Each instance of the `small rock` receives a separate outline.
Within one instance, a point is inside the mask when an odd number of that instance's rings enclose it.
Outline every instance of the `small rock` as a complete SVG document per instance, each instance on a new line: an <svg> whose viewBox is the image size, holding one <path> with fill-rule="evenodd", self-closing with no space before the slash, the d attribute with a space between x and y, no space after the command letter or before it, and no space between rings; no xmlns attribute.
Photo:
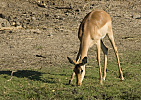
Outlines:
<svg viewBox="0 0 141 100"><path fill-rule="evenodd" d="M38 29L32 29L34 30L30 30L35 34L41 34L39 33L43 32Z"/></svg>
<svg viewBox="0 0 141 100"><path fill-rule="evenodd" d="M45 14L45 17L49 17L49 14Z"/></svg>
<svg viewBox="0 0 141 100"><path fill-rule="evenodd" d="M32 20L36 20L36 18L34 17L31 18Z"/></svg>
<svg viewBox="0 0 141 100"><path fill-rule="evenodd" d="M12 26L16 26L16 22L12 22L11 24Z"/></svg>
<svg viewBox="0 0 141 100"><path fill-rule="evenodd" d="M0 7L6 7L7 5L8 4L4 2L0 2Z"/></svg>
<svg viewBox="0 0 141 100"><path fill-rule="evenodd" d="M77 9L74 11L78 12L81 10Z"/></svg>
<svg viewBox="0 0 141 100"><path fill-rule="evenodd" d="M11 16L8 16L7 20L10 21L12 19Z"/></svg>
<svg viewBox="0 0 141 100"><path fill-rule="evenodd" d="M50 32L48 36L50 37L53 36Z"/></svg>
<svg viewBox="0 0 141 100"><path fill-rule="evenodd" d="M140 19L141 17L141 15L135 14L137 15L133 15L133 18L136 19Z"/></svg>
<svg viewBox="0 0 141 100"><path fill-rule="evenodd" d="M141 17L137 17L136 19L141 19Z"/></svg>
<svg viewBox="0 0 141 100"><path fill-rule="evenodd" d="M59 20L63 20L62 16L60 19L59 17Z"/></svg>
<svg viewBox="0 0 141 100"><path fill-rule="evenodd" d="M47 30L47 28L42 28L43 30Z"/></svg>
<svg viewBox="0 0 141 100"><path fill-rule="evenodd" d="M4 27L5 27L4 23L1 23L1 26Z"/></svg>
<svg viewBox="0 0 141 100"><path fill-rule="evenodd" d="M9 32L10 33L12 33L11 29Z"/></svg>
<svg viewBox="0 0 141 100"><path fill-rule="evenodd" d="M31 12L32 15L36 15L36 13L35 12Z"/></svg>
<svg viewBox="0 0 141 100"><path fill-rule="evenodd" d="M5 15L4 15L0 13L0 18L1 18L5 19Z"/></svg>
<svg viewBox="0 0 141 100"><path fill-rule="evenodd" d="M20 26L20 22L16 22L16 25L19 26Z"/></svg>
<svg viewBox="0 0 141 100"><path fill-rule="evenodd" d="M3 27L9 27L10 25L10 23L5 19L0 18L0 28Z"/></svg>
<svg viewBox="0 0 141 100"><path fill-rule="evenodd" d="M26 25L24 24L21 25L23 26L21 27L26 28Z"/></svg>

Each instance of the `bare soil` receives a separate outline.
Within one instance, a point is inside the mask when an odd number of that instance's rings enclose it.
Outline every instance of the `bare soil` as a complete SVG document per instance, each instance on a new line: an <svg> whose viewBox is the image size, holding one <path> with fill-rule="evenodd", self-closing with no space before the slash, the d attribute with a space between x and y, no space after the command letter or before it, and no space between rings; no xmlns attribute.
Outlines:
<svg viewBox="0 0 141 100"><path fill-rule="evenodd" d="M112 19L114 36L115 38L115 42L118 48L119 55L122 59L124 53L129 52L141 51L141 0L100 0L102 1L96 0L90 0L86 1L82 0L44 0L40 3L34 0L0 0L0 18L4 20L6 19L11 25L17 26L22 25L22 29L6 30L0 31L0 70L18 70L33 69L45 67L52 67L56 66L60 67L67 63L67 56L75 59L79 48L79 41L77 37L78 30L80 23L86 15L86 14L95 9L102 9L109 13ZM107 37L103 40L109 49L109 60L116 56L114 56L114 52L110 43ZM96 63L96 49L94 45L89 51L88 55L88 59L93 59ZM0 23L0 27L5 27L10 24L4 25L2 21Z"/></svg>

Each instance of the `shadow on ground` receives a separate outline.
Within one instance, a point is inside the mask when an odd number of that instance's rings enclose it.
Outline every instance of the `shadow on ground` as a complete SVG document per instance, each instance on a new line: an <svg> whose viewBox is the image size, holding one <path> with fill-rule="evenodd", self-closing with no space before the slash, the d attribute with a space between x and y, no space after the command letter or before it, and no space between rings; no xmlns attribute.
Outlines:
<svg viewBox="0 0 141 100"><path fill-rule="evenodd" d="M20 78L24 78L25 77L31 80L44 81L42 80L41 79L40 77L43 73L37 71L27 70L19 70L15 72L14 71L13 76L15 76ZM10 76L11 76L12 71L0 71L0 76L2 74L6 74ZM4 78L6 78L5 76Z"/></svg>
<svg viewBox="0 0 141 100"><path fill-rule="evenodd" d="M20 78L27 78L34 81L41 81L45 83L57 83L57 81L58 83L57 78L50 76L55 74L48 73L44 73L36 71L28 70L19 70L15 72L14 71L13 76ZM0 71L0 75L4 74L3 75L5 74L11 76L12 71ZM4 76L3 78L7 79L8 81L8 77L10 81L10 77ZM50 74L45 77L43 77L42 78L43 74ZM59 74L61 76L65 74ZM12 80L15 78L13 77L11 80Z"/></svg>

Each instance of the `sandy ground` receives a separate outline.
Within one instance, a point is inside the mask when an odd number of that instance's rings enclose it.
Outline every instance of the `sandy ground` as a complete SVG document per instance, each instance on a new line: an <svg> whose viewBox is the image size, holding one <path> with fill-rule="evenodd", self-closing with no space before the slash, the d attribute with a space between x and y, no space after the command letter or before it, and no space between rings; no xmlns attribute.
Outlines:
<svg viewBox="0 0 141 100"><path fill-rule="evenodd" d="M66 0L44 0L40 3L38 3L34 0L0 0L0 27L6 27L11 25L17 26L21 25L22 27L21 29L7 30L0 31L0 70L14 70L33 69L45 67L63 66L65 64L69 63L67 60L67 56L75 59L79 48L79 41L77 36L80 23L82 21L86 14L95 9L102 9L109 13L112 19L114 36L117 47L118 47L119 55L122 59L123 54L127 51L133 52L141 50L141 0L113 0L115 1L107 0L103 0L99 1L97 0L93 1L73 0L70 1ZM114 52L110 43L107 37L103 40L109 49L109 59L115 58ZM96 61L96 49L94 45L89 51L88 55L88 59L94 59L94 64ZM3 22L3 20L7 20L7 24Z"/></svg>

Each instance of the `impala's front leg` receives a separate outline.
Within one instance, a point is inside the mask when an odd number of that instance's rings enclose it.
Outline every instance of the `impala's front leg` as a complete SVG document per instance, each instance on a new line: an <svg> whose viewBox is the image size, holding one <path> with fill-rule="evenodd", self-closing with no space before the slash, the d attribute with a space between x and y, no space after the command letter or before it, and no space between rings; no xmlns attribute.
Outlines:
<svg viewBox="0 0 141 100"><path fill-rule="evenodd" d="M73 80L75 75L75 74L74 70L71 76L71 80L70 78L69 83L70 85Z"/></svg>
<svg viewBox="0 0 141 100"><path fill-rule="evenodd" d="M81 49L81 43L80 46L79 51L77 55L76 62L78 63L80 59ZM73 80L75 75L75 74L74 70L71 76L71 80L70 78L69 83L70 85Z"/></svg>
<svg viewBox="0 0 141 100"><path fill-rule="evenodd" d="M97 57L99 68L99 70L100 82L102 85L102 76L101 71L100 58L100 50L101 44L99 39L97 42Z"/></svg>

